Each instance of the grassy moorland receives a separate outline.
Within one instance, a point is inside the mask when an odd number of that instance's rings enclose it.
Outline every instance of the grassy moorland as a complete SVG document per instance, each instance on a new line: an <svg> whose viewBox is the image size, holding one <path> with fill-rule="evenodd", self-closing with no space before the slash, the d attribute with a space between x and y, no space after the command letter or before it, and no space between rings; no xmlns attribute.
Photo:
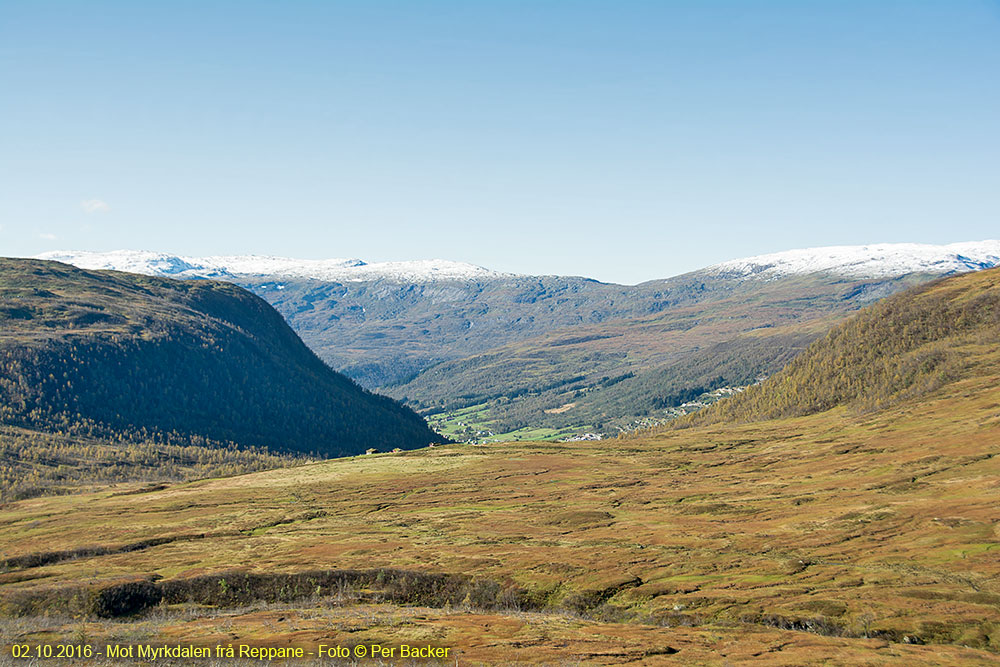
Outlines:
<svg viewBox="0 0 1000 667"><path fill-rule="evenodd" d="M1000 365L991 300L1000 290L1000 271L952 279L899 298L912 315L973 304L966 327L942 327L933 335L882 347L902 359L944 342L955 354L944 367L921 364L909 375L865 369L862 385L890 392L881 404L840 399L832 409L745 423L724 422L646 433L601 442L456 445L343 459L234 477L145 488L126 484L83 495L36 498L0 506L2 642L249 642L269 646L422 642L453 648L460 664L840 664L956 665L997 663L1000 646ZM831 356L821 352L838 334L812 348L814 381L828 376L822 359L867 354L896 320L889 316ZM785 386L778 375L760 389ZM814 393L798 392L812 406Z"/></svg>
<svg viewBox="0 0 1000 667"><path fill-rule="evenodd" d="M838 412L738 427L709 427L599 443L449 446L395 455L376 455L173 486L137 495L118 487L90 495L41 498L6 505L0 513L0 536L8 571L0 577L5 613L22 617L55 614L6 640L136 633L155 640L310 642L317 637L395 642L416 636L462 649L469 660L545 662L555 658L614 664L658 648L678 648L678 664L722 662L725 653L753 652L761 663L786 664L828 658L839 664L898 658L900 664L986 663L997 657L1000 622L1000 476L994 456L1000 452L1000 367L996 363L926 400L862 419ZM131 622L75 621L105 588L142 579L168 595ZM467 575L483 582L428 583L409 573ZM279 573L298 573L301 580L269 580ZM260 579L242 580L236 572L260 574ZM360 606L338 606L338 594Z"/></svg>

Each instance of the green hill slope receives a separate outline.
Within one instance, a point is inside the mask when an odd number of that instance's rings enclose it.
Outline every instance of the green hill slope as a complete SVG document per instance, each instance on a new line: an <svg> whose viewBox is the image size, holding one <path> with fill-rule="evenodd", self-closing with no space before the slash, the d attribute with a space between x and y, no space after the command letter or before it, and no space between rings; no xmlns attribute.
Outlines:
<svg viewBox="0 0 1000 667"><path fill-rule="evenodd" d="M46 432L132 441L150 439L173 444L263 446L277 452L298 452L334 456L361 452L367 447L419 448L436 438L417 415L389 399L366 392L321 362L265 301L232 284L203 281L176 281L115 272L89 272L54 262L0 259L0 424Z"/></svg>

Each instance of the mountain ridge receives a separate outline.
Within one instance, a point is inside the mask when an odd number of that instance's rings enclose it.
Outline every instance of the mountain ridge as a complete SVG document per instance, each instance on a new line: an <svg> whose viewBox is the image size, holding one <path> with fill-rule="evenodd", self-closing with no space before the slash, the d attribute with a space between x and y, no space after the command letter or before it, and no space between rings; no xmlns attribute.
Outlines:
<svg viewBox="0 0 1000 667"><path fill-rule="evenodd" d="M491 270L468 263L437 259L370 263L354 258L337 258L314 260L272 256L241 255L194 257L149 251L119 250L107 252L54 251L40 254L35 258L62 262L93 270L117 270L163 277L188 278L233 278L241 276L270 276L317 280L328 282L342 281L357 282L382 279L407 282L457 281L500 279L516 275Z"/></svg>
<svg viewBox="0 0 1000 667"><path fill-rule="evenodd" d="M847 277L878 278L917 272L949 274L986 269L1000 265L1000 240L985 240L978 242L963 242L941 245L906 243L891 243L854 246L833 246L791 250L726 261L706 268L705 272L771 279L787 275L828 271Z"/></svg>

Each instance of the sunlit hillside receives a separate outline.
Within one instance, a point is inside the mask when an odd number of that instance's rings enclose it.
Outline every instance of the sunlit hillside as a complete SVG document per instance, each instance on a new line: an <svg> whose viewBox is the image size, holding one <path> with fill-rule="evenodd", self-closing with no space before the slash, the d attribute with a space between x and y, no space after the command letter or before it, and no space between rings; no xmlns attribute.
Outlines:
<svg viewBox="0 0 1000 667"><path fill-rule="evenodd" d="M858 413L875 410L926 395L956 379L979 373L993 364L1000 339L1000 270L991 270L954 279L940 280L885 299L835 329L795 359L770 382L755 387L704 412L684 418L681 424L745 421L810 414L841 406Z"/></svg>

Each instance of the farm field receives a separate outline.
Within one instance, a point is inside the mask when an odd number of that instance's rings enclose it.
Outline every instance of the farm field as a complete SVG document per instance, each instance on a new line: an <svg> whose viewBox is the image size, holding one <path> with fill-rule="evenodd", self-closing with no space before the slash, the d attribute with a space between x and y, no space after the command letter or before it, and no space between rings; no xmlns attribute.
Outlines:
<svg viewBox="0 0 1000 667"><path fill-rule="evenodd" d="M580 432L593 428L586 425L577 425L565 428L527 427L510 431L500 432L497 423L490 415L490 410L487 404L483 403L459 409L431 414L426 417L429 424L434 431L448 439L463 442L471 441L478 442L505 442L530 440L545 441L566 439Z"/></svg>

